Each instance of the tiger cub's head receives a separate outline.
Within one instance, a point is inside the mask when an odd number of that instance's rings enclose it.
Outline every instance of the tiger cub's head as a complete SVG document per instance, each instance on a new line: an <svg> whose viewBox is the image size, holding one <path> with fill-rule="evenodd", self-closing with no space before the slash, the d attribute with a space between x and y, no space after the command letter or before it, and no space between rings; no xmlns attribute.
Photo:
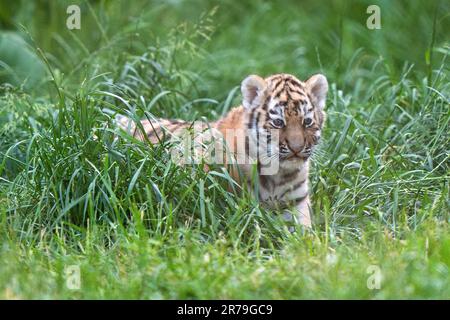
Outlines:
<svg viewBox="0 0 450 320"><path fill-rule="evenodd" d="M310 157L321 136L321 132L325 119L325 114L324 110L328 85L326 77L320 74L314 75L304 82L289 74L276 74L264 79L256 75L249 76L242 82L241 89L243 97L243 105L246 112L246 126L253 138L263 132L276 132L279 138L276 150L280 163L287 161L297 162L304 161Z"/></svg>

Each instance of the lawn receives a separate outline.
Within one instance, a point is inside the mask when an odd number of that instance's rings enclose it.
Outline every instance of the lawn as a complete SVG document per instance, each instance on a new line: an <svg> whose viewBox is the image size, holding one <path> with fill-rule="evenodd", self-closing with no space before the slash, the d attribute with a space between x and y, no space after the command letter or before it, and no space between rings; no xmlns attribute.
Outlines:
<svg viewBox="0 0 450 320"><path fill-rule="evenodd" d="M80 1L81 29L68 30L66 8L75 1L0 1L0 299L256 299L450 299L450 150L449 57L450 3L443 1L238 1ZM312 230L299 229L292 234L279 216L259 205L244 187L228 188L231 179L224 168L215 165L206 173L202 164L181 166L171 161L168 143L149 146L116 129L113 113L122 113L138 119L146 115L191 120L216 119L241 102L239 84L248 74L268 75L281 72L290 73L304 80L318 71L327 76L330 86L326 109L327 120L320 148L313 157L311 174ZM366 8L374 3L380 7L381 29L368 29Z"/></svg>

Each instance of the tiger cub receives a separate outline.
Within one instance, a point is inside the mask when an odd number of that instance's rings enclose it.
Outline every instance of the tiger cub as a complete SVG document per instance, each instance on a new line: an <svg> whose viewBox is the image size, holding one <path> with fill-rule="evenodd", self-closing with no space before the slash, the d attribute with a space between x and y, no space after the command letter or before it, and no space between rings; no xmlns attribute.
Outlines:
<svg viewBox="0 0 450 320"><path fill-rule="evenodd" d="M215 122L209 123L208 126L219 132L228 143L227 148L237 156L240 152L256 161L259 183L256 195L261 202L275 208L283 208L285 219L294 219L306 228L311 226L309 193L308 188L309 159L320 139L325 119L324 109L328 87L327 78L320 74L314 75L304 82L289 74L275 74L264 79L256 75L251 75L244 79L241 85L242 97L242 105L229 111L227 115ZM188 121L159 119L141 121L141 126L137 126L123 116L119 121L120 127L132 130L135 137L154 143L160 142L164 132L176 132L191 127L192 123ZM252 165L247 161L235 162L236 170L230 170L231 175L239 181L242 176L250 179ZM266 171L268 161L277 165ZM239 140L245 141L239 144Z"/></svg>

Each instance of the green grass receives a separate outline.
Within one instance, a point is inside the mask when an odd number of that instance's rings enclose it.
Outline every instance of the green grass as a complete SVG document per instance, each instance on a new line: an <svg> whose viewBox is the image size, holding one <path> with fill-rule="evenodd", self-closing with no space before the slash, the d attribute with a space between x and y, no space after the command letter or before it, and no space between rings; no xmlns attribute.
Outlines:
<svg viewBox="0 0 450 320"><path fill-rule="evenodd" d="M0 298L82 298L169 299L239 298L244 299L357 298L450 298L449 168L450 126L448 53L449 5L444 2L378 2L382 13L382 30L368 30L365 26L367 1L355 2L333 1L328 4L287 2L282 7L271 3L201 2L140 2L102 1L82 2L82 30L69 31L65 27L65 10L70 1L23 1L11 6L0 2L2 31L0 46L0 140ZM320 71L329 78L328 117L322 143L314 159L311 177L314 227L311 231L300 230L292 234L274 213L261 208L246 190L228 191L229 175L219 166L205 174L201 165L180 167L170 161L169 145L148 146L116 130L109 109L137 118L151 115L192 120L201 118L216 119L239 102L238 84L249 73L264 75L285 71L303 78ZM81 269L81 289L69 290L65 268L74 265ZM382 277L380 289L368 289L372 266L379 268ZM27 77L22 71L30 68L41 76Z"/></svg>

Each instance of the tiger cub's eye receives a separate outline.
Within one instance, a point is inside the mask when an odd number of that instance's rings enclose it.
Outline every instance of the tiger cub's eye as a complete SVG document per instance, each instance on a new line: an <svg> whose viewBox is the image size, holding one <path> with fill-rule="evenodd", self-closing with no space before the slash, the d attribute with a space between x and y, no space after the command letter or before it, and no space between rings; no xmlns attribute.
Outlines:
<svg viewBox="0 0 450 320"><path fill-rule="evenodd" d="M304 121L304 125L306 126L310 126L312 123L312 119L310 118L305 118Z"/></svg>
<svg viewBox="0 0 450 320"><path fill-rule="evenodd" d="M277 127L282 127L284 126L284 122L280 119L277 119L273 120L273 125Z"/></svg>

